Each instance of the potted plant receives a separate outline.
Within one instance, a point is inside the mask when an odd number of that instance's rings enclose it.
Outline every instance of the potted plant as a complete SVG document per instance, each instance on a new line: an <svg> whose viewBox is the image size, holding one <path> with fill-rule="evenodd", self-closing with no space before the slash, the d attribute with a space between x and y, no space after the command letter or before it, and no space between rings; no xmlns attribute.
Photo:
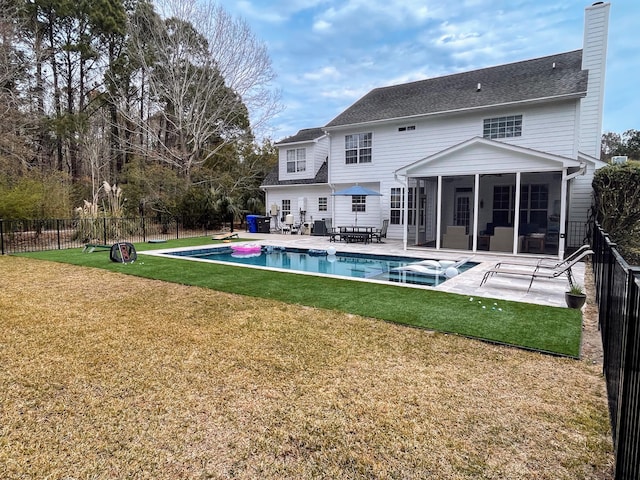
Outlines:
<svg viewBox="0 0 640 480"><path fill-rule="evenodd" d="M571 286L570 290L565 293L565 297L566 303L569 308L580 309L585 304L586 300L586 295L584 292L582 285L575 284Z"/></svg>

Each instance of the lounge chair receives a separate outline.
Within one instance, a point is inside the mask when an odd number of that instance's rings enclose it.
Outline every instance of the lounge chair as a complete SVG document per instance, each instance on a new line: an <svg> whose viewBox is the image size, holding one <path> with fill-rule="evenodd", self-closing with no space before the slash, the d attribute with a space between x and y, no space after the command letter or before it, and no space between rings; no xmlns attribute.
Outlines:
<svg viewBox="0 0 640 480"><path fill-rule="evenodd" d="M498 274L503 274L517 276L525 276L531 278L527 293L530 289L535 278L545 278L549 279L556 278L564 274L567 275L570 286L574 285L571 268L585 257L594 253L592 250L583 250L579 255L575 256L568 262L562 262L559 267L553 268L538 265L531 267L527 270L527 266L521 265L503 266L504 264L499 264L487 271L486 271L480 284L481 287L492 276Z"/></svg>
<svg viewBox="0 0 640 480"><path fill-rule="evenodd" d="M212 237L212 240L227 240L233 238L239 238L238 233L225 233L217 235L216 235Z"/></svg>
<svg viewBox="0 0 640 480"><path fill-rule="evenodd" d="M575 258L579 256L585 251L590 250L590 246L587 244L583 245L570 255L564 259L560 261L554 259L546 258L539 259L535 266L542 268L551 269L561 268L562 266L570 263ZM513 261L506 261L502 262L498 262L493 268L499 268L506 265L513 266L531 266L531 263L520 263Z"/></svg>
<svg viewBox="0 0 640 480"><path fill-rule="evenodd" d="M390 270L393 272L409 272L435 276L446 275L447 270L454 268L456 270L455 274L457 274L457 269L472 260L473 257L469 257L455 262L431 260L424 260L403 266L397 267Z"/></svg>
<svg viewBox="0 0 640 480"><path fill-rule="evenodd" d="M105 250L109 250L111 249L111 245L100 244L96 243L89 243L85 244L83 249L83 253L91 253L97 249Z"/></svg>

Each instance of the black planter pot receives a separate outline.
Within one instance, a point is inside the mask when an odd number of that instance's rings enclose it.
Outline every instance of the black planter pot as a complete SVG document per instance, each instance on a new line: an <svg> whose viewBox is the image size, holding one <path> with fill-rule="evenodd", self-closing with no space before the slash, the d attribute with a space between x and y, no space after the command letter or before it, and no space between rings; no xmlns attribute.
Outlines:
<svg viewBox="0 0 640 480"><path fill-rule="evenodd" d="M582 308L586 301L586 294L574 294L566 291L565 296L566 303L569 308L578 309Z"/></svg>

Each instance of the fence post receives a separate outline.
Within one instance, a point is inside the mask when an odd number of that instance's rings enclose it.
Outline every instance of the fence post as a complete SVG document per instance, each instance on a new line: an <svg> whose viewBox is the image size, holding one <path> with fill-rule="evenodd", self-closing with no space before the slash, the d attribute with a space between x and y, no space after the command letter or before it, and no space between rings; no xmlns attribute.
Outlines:
<svg viewBox="0 0 640 480"><path fill-rule="evenodd" d="M0 220L0 250L2 255L6 254L5 253L4 246L4 227L3 229L4 222L1 218Z"/></svg>
<svg viewBox="0 0 640 480"><path fill-rule="evenodd" d="M60 226L60 220L58 219L56 219L57 240L58 251L59 250L61 250L61 245Z"/></svg>
<svg viewBox="0 0 640 480"><path fill-rule="evenodd" d="M176 239L178 239L180 238L179 233L179 219L180 218L176 217Z"/></svg>
<svg viewBox="0 0 640 480"><path fill-rule="evenodd" d="M107 243L107 221L106 217L103 217L103 245L106 245Z"/></svg>
<svg viewBox="0 0 640 480"><path fill-rule="evenodd" d="M142 230L143 242L146 243L146 230L144 213L143 211L141 215Z"/></svg>

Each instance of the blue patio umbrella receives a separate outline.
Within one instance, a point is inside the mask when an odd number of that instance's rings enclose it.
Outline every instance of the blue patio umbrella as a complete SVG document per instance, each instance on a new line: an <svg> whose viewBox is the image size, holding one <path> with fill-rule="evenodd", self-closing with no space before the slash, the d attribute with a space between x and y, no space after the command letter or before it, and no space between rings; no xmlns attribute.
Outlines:
<svg viewBox="0 0 640 480"><path fill-rule="evenodd" d="M334 196L370 196L382 196L382 194L376 191L357 185L345 189L337 191L332 194ZM357 210L355 213L355 224L357 227Z"/></svg>

